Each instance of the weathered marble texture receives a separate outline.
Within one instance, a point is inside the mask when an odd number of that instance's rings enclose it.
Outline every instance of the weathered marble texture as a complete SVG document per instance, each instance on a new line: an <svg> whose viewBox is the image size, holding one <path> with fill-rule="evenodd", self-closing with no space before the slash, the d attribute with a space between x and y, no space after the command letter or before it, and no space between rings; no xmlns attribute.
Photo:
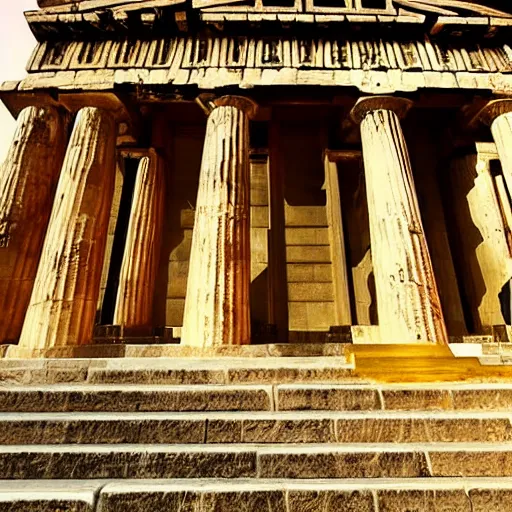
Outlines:
<svg viewBox="0 0 512 512"><path fill-rule="evenodd" d="M52 107L33 107L26 108L19 114L16 131L5 161L0 168L0 308L4 317L10 320L0 322L0 343L17 342L20 335L35 279L42 247L52 207L53 199L64 155L66 140L66 122L64 114Z"/></svg>
<svg viewBox="0 0 512 512"><path fill-rule="evenodd" d="M47 390L41 393L38 389L10 390L0 389L0 412L78 412L95 411L122 412L157 411L271 411L271 389L267 387L254 388L240 387L230 387L215 389L200 387L194 389L189 386L180 387L167 390L140 390L120 387L108 390L98 390L91 387L85 389Z"/></svg>
<svg viewBox="0 0 512 512"><path fill-rule="evenodd" d="M80 345L90 341L94 324L107 236L107 229L115 182L115 123L109 112L87 106L78 112L62 169L34 286L20 340L20 346L27 348L45 348L61 345Z"/></svg>
<svg viewBox="0 0 512 512"><path fill-rule="evenodd" d="M366 389L334 386L324 387L326 386L318 387L291 384L277 387L277 398L279 410L287 411L296 410L368 410L381 409L379 395L377 389Z"/></svg>
<svg viewBox="0 0 512 512"><path fill-rule="evenodd" d="M117 450L115 446L83 447L59 450L54 446L50 451L44 446L19 450L14 446L11 451L4 449L0 451L0 471L4 478L13 479L81 479L120 478L154 479L159 478L256 478L256 452L249 449L212 450L176 447L164 448L154 447L148 451L147 447L126 449L121 446Z"/></svg>
<svg viewBox="0 0 512 512"><path fill-rule="evenodd" d="M425 341L444 343L448 342L441 305L420 214L408 151L398 117L405 114L410 105L409 101L396 98L384 98L360 99L353 111L354 118L361 122L361 133L368 201L372 258L375 276L379 324L383 337L394 342L406 342Z"/></svg>
<svg viewBox="0 0 512 512"><path fill-rule="evenodd" d="M182 344L200 346L241 345L250 343L250 319L249 296L250 274L250 231L249 212L250 202L248 153L249 147L249 112L253 107L252 102L243 98L227 97L216 101L208 119L197 200L183 325Z"/></svg>
<svg viewBox="0 0 512 512"><path fill-rule="evenodd" d="M130 219L121 272L113 323L124 327L151 330L153 316L153 299L158 267L162 237L164 200L165 200L165 181L159 156L155 153L148 157L143 157L140 162L135 185Z"/></svg>
<svg viewBox="0 0 512 512"><path fill-rule="evenodd" d="M320 451L316 454L314 450L305 449L291 450L270 449L259 454L259 475L263 478L408 478L429 476L429 471L425 454L420 452L387 451L383 452L370 450L363 452L359 452L332 450Z"/></svg>
<svg viewBox="0 0 512 512"><path fill-rule="evenodd" d="M457 490L383 490L377 492L379 512L401 512L417 510L418 511L429 511L474 512L471 503L466 493L462 488Z"/></svg>

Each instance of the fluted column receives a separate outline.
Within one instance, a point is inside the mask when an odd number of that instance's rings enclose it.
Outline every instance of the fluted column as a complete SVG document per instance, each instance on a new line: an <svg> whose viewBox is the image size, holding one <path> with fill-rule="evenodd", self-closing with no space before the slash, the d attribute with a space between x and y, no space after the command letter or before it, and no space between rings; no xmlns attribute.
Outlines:
<svg viewBox="0 0 512 512"><path fill-rule="evenodd" d="M209 346L246 344L250 342L250 320L249 297L250 274L249 173L248 153L249 147L249 118L255 110L254 102L242 97L226 96L210 102L207 107L212 110L209 114L202 161L193 235L182 338L184 345Z"/></svg>
<svg viewBox="0 0 512 512"><path fill-rule="evenodd" d="M108 112L87 106L78 112L71 138L64 161L34 286L19 345L28 348L48 348L60 345L74 345L87 343L92 337L107 235L107 230L115 179L115 153L116 135L114 119Z"/></svg>
<svg viewBox="0 0 512 512"><path fill-rule="evenodd" d="M379 322L382 338L389 342L404 342L425 341L447 343L447 336L441 306L419 210L408 152L399 119L406 114L411 105L409 100L390 97L370 97L359 100L352 112L353 119L361 124L361 133L369 207L371 250L375 276Z"/></svg>
<svg viewBox="0 0 512 512"><path fill-rule="evenodd" d="M20 336L26 311L28 306L51 210L53 198L64 154L66 138L65 127L65 116L52 107L40 107L32 106L24 109L18 117L17 128L5 161L0 168L0 309L3 319L0 323L0 343L17 342Z"/></svg>
<svg viewBox="0 0 512 512"><path fill-rule="evenodd" d="M162 235L165 188L164 178L158 155L153 151L151 155L140 160L136 180L126 243L120 275L120 280L114 316L114 324L123 326L130 329L144 332L152 326L153 298L160 253Z"/></svg>
<svg viewBox="0 0 512 512"><path fill-rule="evenodd" d="M483 122L490 126L493 137L500 160L504 176L509 192L512 192L512 99L502 99L489 102L485 108L479 113L478 118Z"/></svg>

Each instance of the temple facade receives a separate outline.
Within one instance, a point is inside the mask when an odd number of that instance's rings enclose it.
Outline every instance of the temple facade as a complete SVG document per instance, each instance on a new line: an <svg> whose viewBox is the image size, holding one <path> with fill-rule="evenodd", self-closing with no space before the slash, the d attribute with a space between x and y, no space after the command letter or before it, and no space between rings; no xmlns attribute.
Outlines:
<svg viewBox="0 0 512 512"><path fill-rule="evenodd" d="M38 41L23 81L3 83L0 96L19 123L0 177L0 301L4 314L0 327L0 342L30 351L115 342L170 343L199 347L294 342L430 343L443 345L471 337L507 336L511 318L510 281L512 277L512 81L511 14L487 3L423 0L280 0L276 1L158 0L39 0L41 9L25 15Z"/></svg>
<svg viewBox="0 0 512 512"><path fill-rule="evenodd" d="M0 512L512 512L512 6L494 0L39 0L40 9L25 15L38 41L23 81L2 84L0 98L19 122L0 180Z"/></svg>

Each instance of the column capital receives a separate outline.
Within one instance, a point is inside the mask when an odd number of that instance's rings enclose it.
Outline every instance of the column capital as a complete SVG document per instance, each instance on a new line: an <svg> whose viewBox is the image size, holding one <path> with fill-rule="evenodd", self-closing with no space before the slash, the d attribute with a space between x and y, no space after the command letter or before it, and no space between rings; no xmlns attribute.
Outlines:
<svg viewBox="0 0 512 512"><path fill-rule="evenodd" d="M370 96L359 98L350 113L350 117L355 123L360 124L369 112L380 110L386 110L393 111L400 119L404 118L413 104L411 100L404 98L392 96Z"/></svg>
<svg viewBox="0 0 512 512"><path fill-rule="evenodd" d="M479 122L483 123L487 125L491 125L495 119L504 114L512 112L512 98L508 98L504 99L497 99L489 101L484 107L480 109L476 115L469 124L475 126Z"/></svg>
<svg viewBox="0 0 512 512"><path fill-rule="evenodd" d="M215 108L223 106L232 106L246 113L249 118L250 119L254 118L258 109L257 103L248 97L235 95L227 95L219 97L213 94L207 93L199 95L195 100L208 116Z"/></svg>

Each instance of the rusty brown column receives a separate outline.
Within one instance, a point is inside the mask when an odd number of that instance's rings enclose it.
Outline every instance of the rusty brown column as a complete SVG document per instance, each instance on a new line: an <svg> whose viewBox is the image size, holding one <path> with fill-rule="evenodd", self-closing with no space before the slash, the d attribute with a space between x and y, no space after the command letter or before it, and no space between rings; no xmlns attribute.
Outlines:
<svg viewBox="0 0 512 512"><path fill-rule="evenodd" d="M226 96L208 103L209 113L206 136L203 153L192 243L182 339L183 345L202 346L237 345L250 343L250 319L249 296L250 274L250 234L249 211L250 202L248 153L249 149L249 120L256 108L255 104L245 97Z"/></svg>
<svg viewBox="0 0 512 512"><path fill-rule="evenodd" d="M94 324L107 234L107 230L115 179L115 160L116 128L114 119L108 112L88 106L78 112L71 138L64 161L34 286L19 345L25 348L43 349L56 346L85 344L91 340Z"/></svg>
<svg viewBox="0 0 512 512"><path fill-rule="evenodd" d="M18 117L17 128L5 161L0 168L0 310L4 319L0 324L0 343L17 342L20 336L26 311L28 306L51 210L55 190L65 151L66 135L66 115L51 106L31 106L24 109Z"/></svg>
<svg viewBox="0 0 512 512"><path fill-rule="evenodd" d="M399 119L405 115L413 103L409 100L391 97L371 97L359 99L351 114L353 119L360 123L369 208L371 248L376 286L378 315L382 339L388 342L407 342L424 341L447 343L447 335L430 257L421 220L408 152Z"/></svg>
<svg viewBox="0 0 512 512"><path fill-rule="evenodd" d="M114 324L122 326L130 330L132 334L149 334L152 324L153 298L160 253L163 223L163 212L165 193L165 186L163 172L160 160L156 152L152 151L150 155L142 158L138 168L126 243L120 275L120 280L114 316Z"/></svg>

